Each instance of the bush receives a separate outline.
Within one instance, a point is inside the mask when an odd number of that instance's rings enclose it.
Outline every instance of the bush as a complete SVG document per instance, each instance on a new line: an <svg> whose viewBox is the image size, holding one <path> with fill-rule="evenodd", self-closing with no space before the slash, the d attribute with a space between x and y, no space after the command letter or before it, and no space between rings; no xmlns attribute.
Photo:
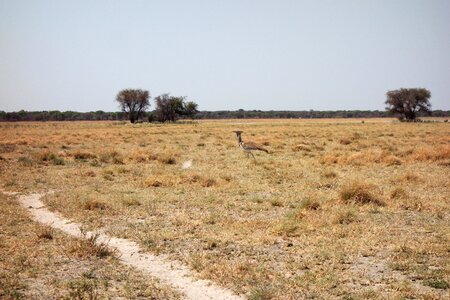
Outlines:
<svg viewBox="0 0 450 300"><path fill-rule="evenodd" d="M96 158L96 155L92 154L88 152L79 151L79 150L72 154L75 159L84 160L89 159Z"/></svg>
<svg viewBox="0 0 450 300"><path fill-rule="evenodd" d="M357 216L354 210L344 209L342 209L337 211L333 218L333 223L338 224L346 225L354 222L357 221Z"/></svg>
<svg viewBox="0 0 450 300"><path fill-rule="evenodd" d="M450 286L446 281L442 280L435 280L431 279L424 282L424 284L428 286L432 287L436 289L448 289Z"/></svg>
<svg viewBox="0 0 450 300"><path fill-rule="evenodd" d="M103 202L98 200L93 200L92 199L85 201L83 204L83 209L88 210L104 210L108 208L108 206L107 204Z"/></svg>
<svg viewBox="0 0 450 300"><path fill-rule="evenodd" d="M395 187L391 192L390 194L390 198L393 199L398 199L407 198L408 194L407 193L403 188L399 187Z"/></svg>
<svg viewBox="0 0 450 300"><path fill-rule="evenodd" d="M48 150L44 150L46 151L38 152L36 156L37 160L42 161L50 161L56 158L56 155L50 151Z"/></svg>
<svg viewBox="0 0 450 300"><path fill-rule="evenodd" d="M305 210L318 210L320 207L321 206L319 201L311 199L312 198L308 198L303 200L302 200L300 204L299 208Z"/></svg>
<svg viewBox="0 0 450 300"><path fill-rule="evenodd" d="M158 155L157 160L162 163L167 164L176 164L176 160L175 156L172 153L168 152L170 153L165 153Z"/></svg>
<svg viewBox="0 0 450 300"><path fill-rule="evenodd" d="M123 164L123 156L117 151L114 150L112 151L105 152L100 155L100 161L104 163L110 163L119 164Z"/></svg>
<svg viewBox="0 0 450 300"><path fill-rule="evenodd" d="M340 193L340 197L342 201L346 203L369 204L384 205L384 202L379 199L379 198L375 196L374 191L375 187L369 184L357 181L353 181L346 184L341 188Z"/></svg>
<svg viewBox="0 0 450 300"><path fill-rule="evenodd" d="M103 258L116 255L116 250L109 248L107 242L103 242L99 240L101 234L87 233L83 230L81 230L81 238L71 241L67 246L67 253L79 258L85 258L94 257Z"/></svg>

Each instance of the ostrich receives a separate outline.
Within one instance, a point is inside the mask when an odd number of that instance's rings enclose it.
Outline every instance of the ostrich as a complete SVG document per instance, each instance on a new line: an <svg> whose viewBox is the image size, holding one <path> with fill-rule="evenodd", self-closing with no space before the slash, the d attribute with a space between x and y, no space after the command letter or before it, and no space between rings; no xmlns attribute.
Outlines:
<svg viewBox="0 0 450 300"><path fill-rule="evenodd" d="M250 141L246 142L243 142L242 139L241 135L243 131L232 131L236 133L238 141L239 146L249 157L249 154L256 160L255 156L253 155L252 151L263 151L267 153L269 153L269 151L261 146L257 144Z"/></svg>

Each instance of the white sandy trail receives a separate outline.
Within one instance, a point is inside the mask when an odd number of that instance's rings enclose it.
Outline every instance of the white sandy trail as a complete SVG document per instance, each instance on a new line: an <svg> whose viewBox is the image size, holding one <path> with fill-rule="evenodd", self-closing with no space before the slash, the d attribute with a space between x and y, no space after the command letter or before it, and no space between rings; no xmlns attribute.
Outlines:
<svg viewBox="0 0 450 300"><path fill-rule="evenodd" d="M243 298L234 294L229 290L218 286L209 280L198 280L194 279L195 273L179 262L175 261L170 261L162 257L143 252L141 248L134 242L126 239L111 237L105 234L99 234L98 243L107 242L110 247L116 248L120 255L120 261L141 271L159 279L163 283L170 285L182 292L187 299L200 300L204 299L231 300L238 299L242 300ZM44 195L40 194L32 194L19 197L20 202L32 215L36 221L43 223L77 237L82 237L79 224L74 223L48 210L40 199ZM91 232L86 232L87 236L95 234Z"/></svg>

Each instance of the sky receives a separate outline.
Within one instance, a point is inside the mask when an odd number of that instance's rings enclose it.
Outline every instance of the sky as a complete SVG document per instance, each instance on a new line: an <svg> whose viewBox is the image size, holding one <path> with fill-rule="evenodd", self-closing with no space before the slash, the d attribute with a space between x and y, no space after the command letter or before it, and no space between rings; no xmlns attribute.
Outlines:
<svg viewBox="0 0 450 300"><path fill-rule="evenodd" d="M231 0L177 1L51 0L0 0L0 111L36 110L119 111L115 97L122 88L142 88L150 91L153 109L153 98L163 93L182 96L199 104L199 110L357 110L383 110L387 90L422 86L432 92L431 102L434 109L450 110L450 0L295 0Z"/></svg>

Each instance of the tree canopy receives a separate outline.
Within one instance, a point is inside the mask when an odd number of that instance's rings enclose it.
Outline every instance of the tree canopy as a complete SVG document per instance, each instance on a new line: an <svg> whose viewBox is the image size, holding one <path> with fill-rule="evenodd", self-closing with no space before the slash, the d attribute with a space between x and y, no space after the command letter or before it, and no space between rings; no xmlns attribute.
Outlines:
<svg viewBox="0 0 450 300"><path fill-rule="evenodd" d="M120 106L122 111L127 112L130 122L132 123L136 122L150 105L149 100L150 96L149 91L140 89L124 89L117 94L116 99Z"/></svg>
<svg viewBox="0 0 450 300"><path fill-rule="evenodd" d="M418 112L431 112L431 104L429 101L431 95L430 91L424 88L400 88L402 89L389 91L386 93L387 99L385 102L386 106L386 110L393 114L398 114L400 119L405 119L408 121L412 121L416 119Z"/></svg>
<svg viewBox="0 0 450 300"><path fill-rule="evenodd" d="M182 116L186 116L191 117L197 112L198 105L194 102L190 101L185 103L186 97L179 97L171 96L168 94L163 94L155 98L155 102L156 106L154 113L157 121L162 122L170 121L173 122Z"/></svg>

